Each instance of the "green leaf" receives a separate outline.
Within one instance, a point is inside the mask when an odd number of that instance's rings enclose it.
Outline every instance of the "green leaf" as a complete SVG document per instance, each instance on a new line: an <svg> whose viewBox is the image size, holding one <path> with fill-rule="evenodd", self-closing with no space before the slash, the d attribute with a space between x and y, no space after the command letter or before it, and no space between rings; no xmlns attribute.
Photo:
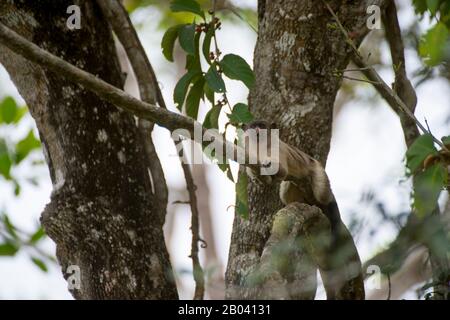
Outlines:
<svg viewBox="0 0 450 320"><path fill-rule="evenodd" d="M213 106L208 112L205 117L205 119L202 126L208 129L218 129L218 122L221 110L221 107L219 106Z"/></svg>
<svg viewBox="0 0 450 320"><path fill-rule="evenodd" d="M450 136L444 136L446 137L442 137L442 139L441 139L444 145L450 145Z"/></svg>
<svg viewBox="0 0 450 320"><path fill-rule="evenodd" d="M249 214L248 207L248 193L247 189L248 183L248 179L247 175L244 170L240 170L239 174L238 181L236 184L236 211L239 215L240 216L245 219L248 219Z"/></svg>
<svg viewBox="0 0 450 320"><path fill-rule="evenodd" d="M191 88L187 97L186 102L186 114L194 119L197 119L200 102L200 101L203 96L203 90L205 81L203 77L199 77Z"/></svg>
<svg viewBox="0 0 450 320"><path fill-rule="evenodd" d="M28 111L28 108L25 106L17 109L16 115L14 121L13 119L13 123L18 123Z"/></svg>
<svg viewBox="0 0 450 320"><path fill-rule="evenodd" d="M10 172L12 166L12 162L8 148L5 141L2 139L0 139L0 175L2 175L6 180L10 180L11 178Z"/></svg>
<svg viewBox="0 0 450 320"><path fill-rule="evenodd" d="M16 228L13 225L9 219L9 217L5 214L3 214L2 217L2 221L5 227L7 232L12 238L17 239L18 239L18 236L16 232Z"/></svg>
<svg viewBox="0 0 450 320"><path fill-rule="evenodd" d="M424 217L432 212L437 205L437 201L441 191L447 183L448 177L448 173L442 164L438 163L428 168L416 176L414 180L414 206L419 217Z"/></svg>
<svg viewBox="0 0 450 320"><path fill-rule="evenodd" d="M215 92L222 93L226 91L225 84L221 76L217 71L214 64L212 65L211 65L208 71L205 76L206 81L209 87Z"/></svg>
<svg viewBox="0 0 450 320"><path fill-rule="evenodd" d="M427 4L427 6L433 17L435 15L440 5L440 0L426 0Z"/></svg>
<svg viewBox="0 0 450 320"><path fill-rule="evenodd" d="M16 144L16 158L15 160L17 164L27 157L30 152L41 147L41 143L40 142L35 136L33 130L30 130L27 136Z"/></svg>
<svg viewBox="0 0 450 320"><path fill-rule="evenodd" d="M233 107L232 114L228 114L229 121L233 124L244 124L250 122L254 119L253 115L250 112L247 105L242 103L238 103Z"/></svg>
<svg viewBox="0 0 450 320"><path fill-rule="evenodd" d="M173 12L190 12L198 15L203 18L205 17L204 13L201 9L200 5L194 0L175 0L171 2L170 9Z"/></svg>
<svg viewBox="0 0 450 320"><path fill-rule="evenodd" d="M176 85L174 91L174 103L176 104L178 109L181 110L188 90L189 86L193 79L195 77L200 74L189 72L184 75L180 79Z"/></svg>
<svg viewBox="0 0 450 320"><path fill-rule="evenodd" d="M17 198L19 196L21 191L21 187L19 183L17 182L18 181L14 179L13 181L14 187L14 194Z"/></svg>
<svg viewBox="0 0 450 320"><path fill-rule="evenodd" d="M214 105L215 103L215 95L214 91L210 88L206 82L205 81L204 90L205 95L209 102Z"/></svg>
<svg viewBox="0 0 450 320"><path fill-rule="evenodd" d="M165 33L162 39L161 45L164 57L169 61L173 62L173 51L176 39L177 39L178 35L179 29L185 25L175 25L177 26L170 27Z"/></svg>
<svg viewBox="0 0 450 320"><path fill-rule="evenodd" d="M180 45L184 51L191 55L195 56L195 24L187 24L187 25L180 27L178 32L179 40Z"/></svg>
<svg viewBox="0 0 450 320"><path fill-rule="evenodd" d="M40 269L44 272L48 272L48 268L44 262L40 259L35 257L31 257L32 262Z"/></svg>
<svg viewBox="0 0 450 320"><path fill-rule="evenodd" d="M427 0L413 0L413 4L415 7L416 14L417 13L422 14L428 9L427 4Z"/></svg>
<svg viewBox="0 0 450 320"><path fill-rule="evenodd" d="M444 23L440 22L431 28L421 40L419 48L419 54L423 57L426 64L430 66L435 66L442 62L446 51L449 47L448 41L449 35L449 31Z"/></svg>
<svg viewBox="0 0 450 320"><path fill-rule="evenodd" d="M9 124L13 123L16 117L16 113L18 112L18 108L16 103L14 99L11 97L6 97L0 104L0 123L4 123Z"/></svg>
<svg viewBox="0 0 450 320"><path fill-rule="evenodd" d="M229 164L223 163L218 163L218 166L221 171L226 172L227 172L227 171L229 168Z"/></svg>
<svg viewBox="0 0 450 320"><path fill-rule="evenodd" d="M214 26L210 25L210 26L206 34L205 35L202 48L203 54L208 64L211 64L210 55L210 51L212 36L214 35L215 31Z"/></svg>
<svg viewBox="0 0 450 320"><path fill-rule="evenodd" d="M31 236L29 240L30 245L31 244L35 244L41 240L45 235L45 233L42 227L39 227Z"/></svg>
<svg viewBox="0 0 450 320"><path fill-rule="evenodd" d="M189 54L186 58L186 68L188 72L195 73L202 73L199 50L200 34L201 33L196 33L194 37L194 44L195 48L194 50L195 54L193 55Z"/></svg>
<svg viewBox="0 0 450 320"><path fill-rule="evenodd" d="M406 153L406 157L407 165L411 172L412 173L416 172L422 165L424 161L428 155L436 155L438 152L434 145L432 137L430 134L425 134L418 137L409 148Z"/></svg>
<svg viewBox="0 0 450 320"><path fill-rule="evenodd" d="M229 55L225 55L220 63L224 73L228 78L241 81L250 89L252 88L255 82L255 77L253 72L251 68L248 64L244 59L237 55L231 54L227 54Z"/></svg>
<svg viewBox="0 0 450 320"><path fill-rule="evenodd" d="M0 244L0 256L13 256L17 253L18 249L17 246L9 242L4 243Z"/></svg>

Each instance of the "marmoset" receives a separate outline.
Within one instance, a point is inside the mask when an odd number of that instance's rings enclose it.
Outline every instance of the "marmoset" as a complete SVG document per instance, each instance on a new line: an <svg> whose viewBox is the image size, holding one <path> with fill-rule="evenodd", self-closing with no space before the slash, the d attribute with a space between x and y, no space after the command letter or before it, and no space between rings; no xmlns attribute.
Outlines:
<svg viewBox="0 0 450 320"><path fill-rule="evenodd" d="M256 179L264 182L281 181L280 188L280 198L284 205L294 202L302 202L319 207L329 220L333 237L332 243L337 242L338 232L338 228L341 222L339 210L334 196L331 189L328 177L323 167L320 162L298 149L278 139L278 152L266 152L267 156L261 155L260 148L266 148L271 149L271 143L272 135L271 130L276 129L276 125L263 120L257 120L244 125L244 139L248 152L257 154L249 154L249 158L257 159L258 163L263 166L273 166L275 161L279 171L273 175L265 176L258 172L254 169L247 167L247 173L252 179ZM266 130L262 136L262 130ZM310 188L304 186L309 184ZM249 147L253 144L253 148Z"/></svg>
<svg viewBox="0 0 450 320"><path fill-rule="evenodd" d="M362 295L358 290L364 290L360 259L355 245L349 232L341 219L337 203L331 189L329 180L324 168L319 161L302 151L280 140L278 136L271 131L276 129L276 125L260 119L243 126L244 149L249 160L254 160L250 164L258 164L247 168L247 174L253 179L261 180L266 183L274 181L281 181L280 188L280 199L286 206L293 201L318 206L329 220L331 229L331 236L326 265L325 269L320 269L328 299L335 299L343 296L340 289L344 289L348 281L359 283L357 291L347 291L344 296L349 297L349 293L359 297ZM273 170L266 170L269 166Z"/></svg>

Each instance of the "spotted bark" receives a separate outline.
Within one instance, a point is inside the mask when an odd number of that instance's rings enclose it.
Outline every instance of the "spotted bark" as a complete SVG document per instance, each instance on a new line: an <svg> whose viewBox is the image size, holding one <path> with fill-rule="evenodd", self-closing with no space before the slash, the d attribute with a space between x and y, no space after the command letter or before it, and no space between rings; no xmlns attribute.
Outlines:
<svg viewBox="0 0 450 320"><path fill-rule="evenodd" d="M138 130L133 116L100 99L93 93L68 81L63 75L51 72L24 59L0 45L0 62L4 65L28 106L33 117L36 121L53 184L51 200L44 210L41 220L46 232L56 242L58 259L64 276L68 278L67 268L72 265L79 266L81 273L81 287L71 291L76 299L169 299L178 298L162 230L166 208L159 208L153 189L149 173L144 150L144 141ZM124 78L120 69L110 28L93 1L13 1L1 1L0 8L0 21L40 47L97 76L118 88L122 88ZM67 9L72 3L81 6L81 30L69 30L66 24L68 18Z"/></svg>
<svg viewBox="0 0 450 320"><path fill-rule="evenodd" d="M335 76L336 71L345 69L351 57L351 50L328 10L321 1L314 0L258 0L258 18L259 22L258 37L254 55L254 68L256 75L256 84L250 93L249 102L251 110L257 118L273 121L280 127L281 139L313 156L325 165L330 145L332 126L333 106L342 78ZM282 207L278 193L278 187L249 183L249 221L236 216L234 223L226 277L228 298L255 298L255 291L245 285L246 277L260 258L265 244L270 235L274 214ZM367 33L366 21L367 17L366 10L369 4L384 5L384 1L328 1L358 45ZM316 273L315 269L304 270L305 273ZM301 298L312 298L307 294Z"/></svg>

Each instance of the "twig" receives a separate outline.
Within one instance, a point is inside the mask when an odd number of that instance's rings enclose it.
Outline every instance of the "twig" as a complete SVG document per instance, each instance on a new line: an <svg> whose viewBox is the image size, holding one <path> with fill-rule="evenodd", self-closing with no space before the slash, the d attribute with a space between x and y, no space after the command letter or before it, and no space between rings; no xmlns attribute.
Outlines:
<svg viewBox="0 0 450 320"><path fill-rule="evenodd" d="M27 240L22 239L20 236L12 240L18 242L20 246L24 246L33 249L38 254L50 261L52 262L56 262L56 261L55 257L41 249L37 244L33 244L33 243ZM21 230L14 226L15 231L17 231L28 238L32 237L31 236L31 235ZM0 235L4 237L5 238L10 238L9 234L4 230L0 229Z"/></svg>
<svg viewBox="0 0 450 320"><path fill-rule="evenodd" d="M347 42L353 50L354 54L353 59L357 66L361 68L367 68L366 75L368 79L377 83L375 85L378 90L383 92L383 97L389 100L390 105L394 107L396 110L400 110L413 120L421 130L424 133L429 133L427 130L420 122L402 100L384 81L379 75L373 67L367 65L364 61L359 51L356 47L345 28L344 28L337 15L325 0L322 1L335 20L339 28L343 34ZM440 141L430 133L433 139L436 143L442 147L444 147L441 141Z"/></svg>
<svg viewBox="0 0 450 320"><path fill-rule="evenodd" d="M167 109L163 96L159 87L156 75L126 11L118 0L100 0L97 1L104 11L109 14L108 19L113 26L115 32L122 43L126 51L131 63L137 79L142 99L146 102L151 103L157 102L162 108ZM191 256L193 261L194 277L196 284L194 299L198 300L202 300L204 295L204 273L199 261L198 254L198 242L200 241L199 230L199 215L195 191L196 189L189 166L185 160L183 147L181 145L181 151L180 160L184 175L187 187L192 215L191 223L192 237ZM164 214L167 203L167 188L160 162L156 168L158 173L154 184L156 188L160 189L164 203ZM140 123L143 135L147 138L155 151L151 136L152 125L148 129L146 123ZM151 156L157 156L156 151ZM177 145L175 139L173 144ZM154 193L158 195L158 191Z"/></svg>
<svg viewBox="0 0 450 320"><path fill-rule="evenodd" d="M342 78L354 81L365 82L371 84L379 84L378 82L372 81L371 80L355 78L343 75Z"/></svg>
<svg viewBox="0 0 450 320"><path fill-rule="evenodd" d="M177 201L173 201L172 203L173 205L178 204L190 204L190 201L183 201L179 200Z"/></svg>
<svg viewBox="0 0 450 320"><path fill-rule="evenodd" d="M426 118L424 118L425 123L429 132L430 130L431 132L430 127Z"/></svg>
<svg viewBox="0 0 450 320"><path fill-rule="evenodd" d="M193 275L196 285L194 295L194 300L203 300L204 296L205 286L204 272L202 267L200 263L198 252L199 252L198 243L202 241L205 242L200 238L199 217L196 193L196 187L193 180L192 173L188 164L187 164L185 155L183 151L184 150L180 150L180 157L184 174L185 175L187 188L190 200L190 205L192 213L191 216L191 229L192 233L191 252L191 257L193 264Z"/></svg>
<svg viewBox="0 0 450 320"><path fill-rule="evenodd" d="M338 71L341 73L350 72L354 72L367 70L371 68L368 66L369 67L357 68L353 68L341 70Z"/></svg>
<svg viewBox="0 0 450 320"><path fill-rule="evenodd" d="M244 22L256 33L258 32L256 28L248 21L244 19L240 13L230 4L229 3L229 7L226 7L221 10L228 10L230 11L242 21Z"/></svg>

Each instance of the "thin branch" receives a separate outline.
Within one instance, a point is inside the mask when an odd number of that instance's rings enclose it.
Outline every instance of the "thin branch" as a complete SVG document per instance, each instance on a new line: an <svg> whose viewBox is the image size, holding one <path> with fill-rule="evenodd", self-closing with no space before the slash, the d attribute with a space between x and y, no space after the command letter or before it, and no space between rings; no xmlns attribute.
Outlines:
<svg viewBox="0 0 450 320"><path fill-rule="evenodd" d="M231 161L236 161L237 155L244 154L243 149L236 145L226 140L218 133L213 130L208 130L202 126L199 122L192 119L145 102L139 100L93 75L40 48L4 25L0 22L0 43L17 54L33 62L54 72L64 75L68 80L83 86L85 89L93 92L103 99L115 105L122 110L129 112L140 118L150 120L171 131L179 129L185 129L186 131L178 131L179 134L191 140L195 139L194 131L199 131L197 135L202 134L205 141L215 141L219 144L224 147L224 153ZM257 169L262 165L243 163L242 165L252 168Z"/></svg>
<svg viewBox="0 0 450 320"><path fill-rule="evenodd" d="M222 9L216 11L224 10L228 10L231 12L242 21L245 23L257 34L258 32L255 26L252 25L249 21L245 20L245 19L237 10L237 9L230 4L229 3L229 7L226 7Z"/></svg>
<svg viewBox="0 0 450 320"><path fill-rule="evenodd" d="M414 88L406 73L406 61L404 53L404 46L398 19L395 1L390 1L382 16L384 25L386 29L385 35L389 43L393 66L395 77L395 81L393 87L395 91L411 112L414 113L417 103L417 96ZM407 117L403 117L399 114L407 146L410 146L416 139L419 135L419 131L418 131L414 121Z"/></svg>
<svg viewBox="0 0 450 320"><path fill-rule="evenodd" d="M196 285L194 295L194 300L203 300L204 296L205 288L205 281L204 272L200 262L198 254L199 250L198 246L199 242L204 242L200 237L199 219L198 204L196 194L196 187L192 175L191 169L187 163L185 155L181 148L179 155L182 163L182 168L186 179L186 183L190 201L189 203L192 211L191 218L191 229L192 233L191 252L191 257L193 265L193 275Z"/></svg>
<svg viewBox="0 0 450 320"><path fill-rule="evenodd" d="M190 201L186 201L176 200L178 201L173 201L172 203L173 205L178 204L190 204Z"/></svg>
<svg viewBox="0 0 450 320"><path fill-rule="evenodd" d="M382 92L382 95L394 109L398 113L400 111L404 113L414 121L423 133L429 133L426 129L415 116L413 112L408 108L402 100L384 81L379 75L374 68L366 64L364 60L347 31L343 26L335 12L333 10L325 0L322 0L325 5L335 20L339 29L343 34L347 42L350 46L354 52L353 59L355 63L359 68L363 68L367 69L364 73L370 81L376 82L375 86L379 92ZM444 147L441 141L431 135L433 139L439 146Z"/></svg>
<svg viewBox="0 0 450 320"><path fill-rule="evenodd" d="M370 69L369 65L368 67L358 68L352 68L341 70L339 70L340 73L351 72L355 72L362 71Z"/></svg>
<svg viewBox="0 0 450 320"><path fill-rule="evenodd" d="M124 7L116 0L99 0L98 3L104 12L108 15L108 19L113 27L114 31L123 45L126 51L136 76L138 83L142 100L149 103L153 103L157 102L162 108L167 109L163 96L158 84L156 75L127 13ZM194 300L202 300L204 296L204 273L199 261L198 252L198 244L201 240L199 234L199 215L195 191L196 189L190 168L185 159L183 147L181 145L180 156L180 160L184 175L187 187L192 215L191 223L192 237L191 255L193 263L194 275L194 279L196 284ZM156 190L155 195L161 194L163 204L165 209L167 205L167 189L161 165L158 160L158 165L154 169L157 173L154 185ZM153 147L153 154L149 154L149 158L157 157L151 137L151 132L153 125L148 126L145 120L140 120L140 127L143 134L149 142L149 147ZM175 139L173 144L177 145Z"/></svg>
<svg viewBox="0 0 450 320"><path fill-rule="evenodd" d="M377 82L365 79L361 79L347 76L343 75L342 78L353 81L366 82L364 83L375 84L380 84Z"/></svg>
<svg viewBox="0 0 450 320"><path fill-rule="evenodd" d="M152 75L153 69L145 53L144 49L130 20L128 15L125 10L119 2L115 0L98 0L97 2L109 22L112 26L114 31L125 50L137 80L141 100L148 103L156 104L155 97L159 98L152 85L153 79ZM164 219L168 200L168 193L166 181L160 160L157 153L151 136L154 125L153 123L143 119L139 119L138 123L139 131L143 138L146 155L146 162L151 174L155 191L154 195L158 200L159 212Z"/></svg>

